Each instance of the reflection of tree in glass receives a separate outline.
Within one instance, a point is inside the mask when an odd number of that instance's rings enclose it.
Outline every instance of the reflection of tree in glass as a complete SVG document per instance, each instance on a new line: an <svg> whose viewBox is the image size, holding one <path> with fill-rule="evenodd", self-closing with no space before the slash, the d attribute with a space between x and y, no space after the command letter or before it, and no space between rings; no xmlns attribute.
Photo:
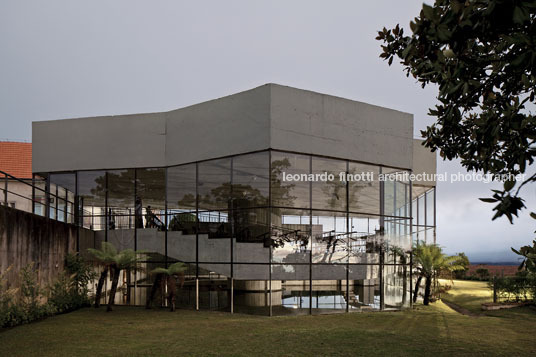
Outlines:
<svg viewBox="0 0 536 357"><path fill-rule="evenodd" d="M143 171L143 176L138 178L136 184L136 189L138 193L144 193L145 199L154 199L161 200L164 196L165 192L164 175L163 170L159 169L148 169ZM115 198L123 198L128 202L133 201L134 181L134 173L132 169L122 171L119 174L114 172L107 172L107 176L108 192L112 192ZM106 176L100 176L95 179L96 187L90 190L91 194L98 197L105 198Z"/></svg>
<svg viewBox="0 0 536 357"><path fill-rule="evenodd" d="M339 180L339 172L326 171L328 175L333 175L335 179L331 181L330 180L323 182L322 191L328 198L326 203L327 203L330 209L335 209L339 208L345 209L346 193L346 188L347 182ZM360 202L359 198L359 194L363 189L373 186L373 182L367 181L348 181L348 190L349 188L348 203L348 207L355 207ZM348 172L349 175L353 176L362 173L355 168Z"/></svg>
<svg viewBox="0 0 536 357"><path fill-rule="evenodd" d="M184 212L186 213L181 213L175 214L171 220L170 220L168 229L171 231L188 231L189 228L193 228L191 226L197 222L197 218L195 214Z"/></svg>
<svg viewBox="0 0 536 357"><path fill-rule="evenodd" d="M236 199L245 199L251 203L250 206L262 206L268 204L268 198L258 189L249 184L232 184L229 182L225 182L215 188L211 189L210 193L208 193L199 197L199 203L205 206L227 207L228 202L231 198ZM283 171L291 166L290 161L286 158L282 160L275 160L272 162L271 175L271 187L273 192L277 192L277 195L273 195L272 200L272 205L277 206L291 206L296 197L290 194L295 185L293 184L282 184L281 175ZM180 207L195 207L195 194L187 193L182 198L177 201Z"/></svg>
<svg viewBox="0 0 536 357"><path fill-rule="evenodd" d="M196 199L194 194L188 193L189 194L185 194L182 199L178 200L178 203L179 207L186 207L195 208L196 204Z"/></svg>
<svg viewBox="0 0 536 357"><path fill-rule="evenodd" d="M290 162L288 158L285 158L281 160L276 160L272 161L271 166L271 170L270 181L272 193L272 206L292 206L294 201L296 197L291 195L291 191L296 186L293 184L283 184L281 179L283 171L287 169L291 166Z"/></svg>

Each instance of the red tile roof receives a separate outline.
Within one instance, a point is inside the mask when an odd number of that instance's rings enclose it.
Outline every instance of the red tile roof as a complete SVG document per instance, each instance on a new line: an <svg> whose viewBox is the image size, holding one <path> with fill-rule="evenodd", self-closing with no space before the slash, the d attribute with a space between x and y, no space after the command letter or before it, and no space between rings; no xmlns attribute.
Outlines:
<svg viewBox="0 0 536 357"><path fill-rule="evenodd" d="M3 171L18 178L32 178L32 143L16 142L6 142L0 141L0 171Z"/></svg>

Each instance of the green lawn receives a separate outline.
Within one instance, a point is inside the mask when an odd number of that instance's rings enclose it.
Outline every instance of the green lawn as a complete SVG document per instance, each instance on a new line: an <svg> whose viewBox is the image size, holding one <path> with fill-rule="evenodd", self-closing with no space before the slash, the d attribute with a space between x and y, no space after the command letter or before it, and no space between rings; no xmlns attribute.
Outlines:
<svg viewBox="0 0 536 357"><path fill-rule="evenodd" d="M429 307L418 306L415 311L395 312L358 313L315 316L263 317L235 314L179 310L174 313L163 310L145 310L141 308L119 307L112 313L89 308L0 332L0 355L4 356L143 355L295 355L432 355L535 355L536 351L534 332L536 327L536 312L528 307L501 312L494 316L469 317L455 312L439 301ZM456 287L451 295L456 296Z"/></svg>
<svg viewBox="0 0 536 357"><path fill-rule="evenodd" d="M447 293L442 295L442 299L459 305L474 313L481 313L481 304L486 303L493 302L493 292L488 287L488 283L479 281L453 280L454 281L446 280L440 280L440 284L443 286L448 285L453 287Z"/></svg>

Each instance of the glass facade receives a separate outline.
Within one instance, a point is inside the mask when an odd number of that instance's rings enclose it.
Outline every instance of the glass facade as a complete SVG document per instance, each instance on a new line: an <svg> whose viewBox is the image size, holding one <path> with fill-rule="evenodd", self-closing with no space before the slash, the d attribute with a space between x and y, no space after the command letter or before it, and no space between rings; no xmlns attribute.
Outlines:
<svg viewBox="0 0 536 357"><path fill-rule="evenodd" d="M186 268L177 287L177 307L270 315L286 315L360 311L372 309L399 309L410 305L411 287L411 248L414 241L435 239L435 191L429 187L414 187L403 179L402 170L318 156L269 150L164 168L143 168L42 174L49 179L46 191L57 193L55 203L49 203L50 217L94 231L94 242L85 239L79 243L80 251L99 245L101 241L111 242L119 249L142 250L146 257L145 272L125 272L120 282L122 294L116 303L144 305L154 278L149 272L157 267L164 267L176 262L183 262Z"/></svg>

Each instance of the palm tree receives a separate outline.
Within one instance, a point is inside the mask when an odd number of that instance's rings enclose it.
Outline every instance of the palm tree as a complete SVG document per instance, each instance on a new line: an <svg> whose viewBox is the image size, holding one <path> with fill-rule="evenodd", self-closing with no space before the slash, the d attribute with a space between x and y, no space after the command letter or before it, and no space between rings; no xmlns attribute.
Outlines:
<svg viewBox="0 0 536 357"><path fill-rule="evenodd" d="M88 252L95 258L97 264L102 266L103 270L100 275L97 286L95 297L95 308L99 308L102 292L103 287L114 256L117 255L117 251L114 245L110 243L106 242L102 242L100 251L99 249L88 248Z"/></svg>
<svg viewBox="0 0 536 357"><path fill-rule="evenodd" d="M175 311L176 280L178 277L180 280L180 287L182 288L184 281L184 272L187 268L185 264L181 262L178 262L171 265L167 268L157 268L151 271L151 273L156 274L155 279L151 289L150 295L147 298L146 304L146 308L149 309L153 300L159 285L160 285L162 290L164 286L167 286L168 294L168 303L170 307L170 311Z"/></svg>
<svg viewBox="0 0 536 357"><path fill-rule="evenodd" d="M415 302L418 289L422 278L426 278L425 286L424 305L428 305L430 300L432 280L438 276L441 271L454 271L464 269L463 265L459 261L459 256L448 256L444 254L439 246L435 244L420 243L416 249L414 249L414 262L419 273L415 289L414 300Z"/></svg>
<svg viewBox="0 0 536 357"><path fill-rule="evenodd" d="M102 288L107 275L107 271L110 270L112 281L107 311L112 311L112 307L113 307L121 270L127 269L133 271L141 270L141 257L138 256L141 252L128 249L118 252L114 245L108 242L102 242L101 250L89 248L88 250L104 268L104 270L101 274L97 287L95 307L99 307Z"/></svg>

